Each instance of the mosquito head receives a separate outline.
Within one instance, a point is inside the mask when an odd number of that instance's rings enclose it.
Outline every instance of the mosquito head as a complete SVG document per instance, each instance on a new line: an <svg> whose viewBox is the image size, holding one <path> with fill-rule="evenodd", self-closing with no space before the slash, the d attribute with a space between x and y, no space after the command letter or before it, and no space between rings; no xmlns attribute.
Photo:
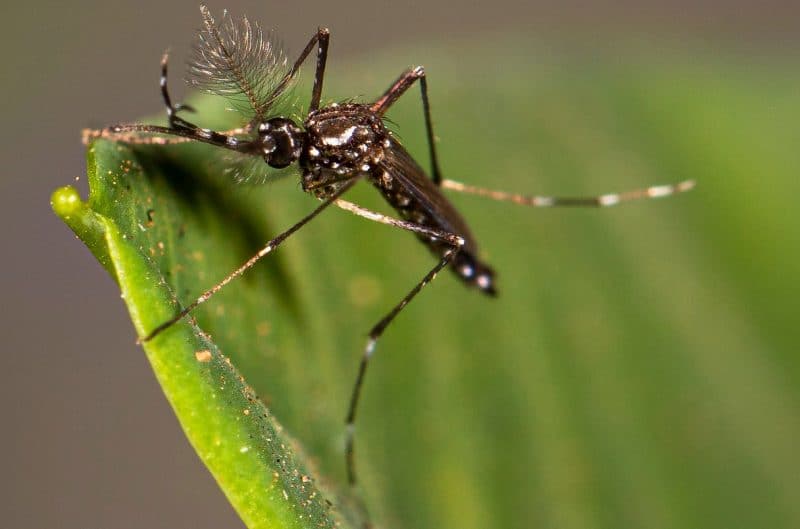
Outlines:
<svg viewBox="0 0 800 529"><path fill-rule="evenodd" d="M261 123L258 127L259 137L258 141L259 153L270 166L276 168L283 168L298 160L300 156L304 139L304 131L296 123L289 119L278 117Z"/></svg>

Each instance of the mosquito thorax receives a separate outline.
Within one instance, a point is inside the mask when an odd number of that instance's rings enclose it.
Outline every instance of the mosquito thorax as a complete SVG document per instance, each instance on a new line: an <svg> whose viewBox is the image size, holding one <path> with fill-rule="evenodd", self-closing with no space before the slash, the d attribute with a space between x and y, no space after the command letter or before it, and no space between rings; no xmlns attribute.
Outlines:
<svg viewBox="0 0 800 529"><path fill-rule="evenodd" d="M304 131L293 121L287 118L277 117L258 124L258 144L259 152L270 166L276 168L284 168L298 160L301 154L304 141Z"/></svg>
<svg viewBox="0 0 800 529"><path fill-rule="evenodd" d="M347 104L334 104L310 113L304 123L306 131L306 145L300 162L304 169L303 186L305 190L318 190L357 175L371 173L384 158L384 150L388 144L390 132L386 130L381 117L370 109L368 105L349 103Z"/></svg>

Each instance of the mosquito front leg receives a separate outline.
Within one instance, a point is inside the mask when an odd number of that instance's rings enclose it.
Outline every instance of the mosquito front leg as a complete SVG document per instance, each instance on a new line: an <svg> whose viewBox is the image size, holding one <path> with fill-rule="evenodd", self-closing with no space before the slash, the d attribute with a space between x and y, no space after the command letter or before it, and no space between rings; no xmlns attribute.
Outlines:
<svg viewBox="0 0 800 529"><path fill-rule="evenodd" d="M516 194L469 185L449 179L441 181L441 186L446 189L486 197L494 200L511 202L522 205L536 207L608 207L632 200L658 198L689 191L695 186L695 180L687 180L674 184L661 185L615 193L609 193L595 196L583 197L564 197Z"/></svg>
<svg viewBox="0 0 800 529"><path fill-rule="evenodd" d="M161 73L159 83L163 101L165 106L170 127L177 128L197 129L197 126L184 120L176 115L179 111L184 110L192 112L196 110L189 105L180 103L176 105L172 104L170 95L168 89L168 62L169 52L167 49L162 56L161 63Z"/></svg>
<svg viewBox="0 0 800 529"><path fill-rule="evenodd" d="M419 80L424 114L429 151L432 167L432 179L436 185L440 185L442 177L435 146L435 141L428 97L426 75L423 66L418 66L404 72L390 87L382 96L371 105L371 110L382 116L393 103L399 99L415 81Z"/></svg>
<svg viewBox="0 0 800 529"><path fill-rule="evenodd" d="M194 138L185 136L166 136L142 135L140 131L136 131L128 129L126 124L126 131L114 131L115 127L109 127L102 129L83 129L81 132L81 140L83 145L87 145L93 141L99 139L105 139L129 144L140 145L171 145L196 141Z"/></svg>
<svg viewBox="0 0 800 529"><path fill-rule="evenodd" d="M181 136L171 128L146 125L130 124L132 125L120 125L99 129L82 129L81 134L82 142L85 146L97 139L105 139L138 145L169 145L200 141L203 141L191 132ZM232 137L250 134L252 129L248 126L218 132L221 136ZM142 132L163 134L167 136L143 135ZM226 143L231 143L226 138Z"/></svg>
<svg viewBox="0 0 800 529"><path fill-rule="evenodd" d="M367 343L362 355L356 380L354 384L346 418L345 445L345 453L348 482L352 485L357 484L354 456L354 437L357 408L368 364L374 353L377 342L387 327L394 319L423 288L434 279L439 272L449 264L465 244L464 238L458 235L390 217L367 209L347 201L339 199L335 202L337 206L367 219L396 227L437 239L449 244L450 248L445 251L439 261L370 331Z"/></svg>
<svg viewBox="0 0 800 529"><path fill-rule="evenodd" d="M251 268L262 258L274 250L291 235L315 217L335 201L356 182L353 180L339 189L335 194L328 198L319 206L287 230L271 240L267 244L248 260L218 283L203 293L194 301L173 317L159 325L147 335L138 341L147 342L182 319L200 305L205 302L230 282Z"/></svg>
<svg viewBox="0 0 800 529"><path fill-rule="evenodd" d="M173 105L167 86L167 75L168 55L166 51L162 57L160 83L162 97L167 111L169 126L164 126L141 124L122 124L110 126L102 129L83 129L82 134L82 140L85 145L95 139L101 138L114 140L132 144L151 144L164 145L197 141L208 143L235 151L243 151L249 148L251 142L235 137L239 135L251 133L251 128L249 124L244 127L221 132L199 127L175 114L182 110L195 111L192 106L181 104ZM152 134L159 136L148 136Z"/></svg>

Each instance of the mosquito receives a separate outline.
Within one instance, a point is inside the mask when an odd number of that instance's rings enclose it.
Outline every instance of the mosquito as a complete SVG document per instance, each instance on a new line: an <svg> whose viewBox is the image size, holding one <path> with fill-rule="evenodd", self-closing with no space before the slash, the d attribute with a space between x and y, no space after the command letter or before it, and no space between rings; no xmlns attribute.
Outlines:
<svg viewBox="0 0 800 529"><path fill-rule="evenodd" d="M173 104L167 86L167 52L161 60L160 89L169 125L123 124L83 132L85 143L100 137L135 144L143 143L164 145L189 141L207 143L228 151L232 156L230 171L237 180L268 178L274 172L296 164L300 170L302 189L322 201L316 208L284 232L276 236L246 262L140 340L146 342L170 327L281 245L289 237L332 205L367 219L412 232L439 260L370 330L352 390L345 420L345 463L348 483L357 484L354 456L356 414L367 369L378 341L392 321L441 270L449 267L462 282L490 296L496 295L494 270L479 258L478 246L466 222L441 191L445 189L533 207L559 207L566 206L607 207L631 200L662 197L686 191L695 186L693 181L588 197L529 196L478 187L443 178L437 158L425 70L419 66L404 71L379 98L370 103L345 102L320 105L330 37L327 28L319 28L291 67L276 44L258 26L243 17L237 20L224 11L221 24L217 24L206 6L200 6L204 26L199 30L189 65L189 83L202 90L228 98L247 121L243 128L220 132L198 126L182 116L195 110L186 104ZM420 88L431 168L430 178L385 125L385 112L417 82ZM285 116L271 114L291 86L304 62L316 48L316 66L308 112L302 122ZM372 184L399 216L395 218L362 207L341 198L360 180Z"/></svg>

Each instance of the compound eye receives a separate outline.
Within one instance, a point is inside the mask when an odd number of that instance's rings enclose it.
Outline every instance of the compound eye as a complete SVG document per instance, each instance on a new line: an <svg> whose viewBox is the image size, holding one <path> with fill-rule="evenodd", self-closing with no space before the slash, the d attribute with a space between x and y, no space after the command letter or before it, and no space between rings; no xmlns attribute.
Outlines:
<svg viewBox="0 0 800 529"><path fill-rule="evenodd" d="M274 152L277 147L276 139L271 135L261 135L261 147L262 153L266 161L269 161L270 156Z"/></svg>
<svg viewBox="0 0 800 529"><path fill-rule="evenodd" d="M297 135L301 132L291 120L278 117L259 125L259 130L261 146L261 152L265 160L272 168L284 168L297 160L300 154L301 139Z"/></svg>
<svg viewBox="0 0 800 529"><path fill-rule="evenodd" d="M275 146L272 152L270 153L268 162L271 167L278 168L285 168L296 160L294 142L291 136L285 133L283 134L276 134L273 138Z"/></svg>

